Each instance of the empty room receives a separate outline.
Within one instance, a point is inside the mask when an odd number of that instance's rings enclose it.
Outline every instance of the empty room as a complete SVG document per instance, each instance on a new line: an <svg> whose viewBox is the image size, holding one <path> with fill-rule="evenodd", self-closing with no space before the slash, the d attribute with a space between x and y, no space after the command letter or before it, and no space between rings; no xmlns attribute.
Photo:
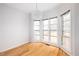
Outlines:
<svg viewBox="0 0 79 59"><path fill-rule="evenodd" d="M79 4L77 3L0 3L0 56L79 56L79 45L78 47L79 43Z"/></svg>

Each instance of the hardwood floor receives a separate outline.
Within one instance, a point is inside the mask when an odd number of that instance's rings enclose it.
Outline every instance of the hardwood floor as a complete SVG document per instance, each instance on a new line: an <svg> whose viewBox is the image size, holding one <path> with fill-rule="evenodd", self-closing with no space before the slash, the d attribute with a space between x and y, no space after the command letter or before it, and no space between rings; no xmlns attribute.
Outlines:
<svg viewBox="0 0 79 59"><path fill-rule="evenodd" d="M49 45L42 43L27 43L29 44L25 44L20 46L13 49L11 49L7 51L0 53L1 56L67 56L69 55L62 50L61 49L54 46Z"/></svg>

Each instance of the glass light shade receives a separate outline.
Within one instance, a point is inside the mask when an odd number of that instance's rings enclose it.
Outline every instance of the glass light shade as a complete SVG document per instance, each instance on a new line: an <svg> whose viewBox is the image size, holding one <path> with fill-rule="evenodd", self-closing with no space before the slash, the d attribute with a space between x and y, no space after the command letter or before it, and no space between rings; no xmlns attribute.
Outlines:
<svg viewBox="0 0 79 59"><path fill-rule="evenodd" d="M40 11L38 10L34 10L36 11L32 12L32 18L34 19L38 19L36 20L41 19L42 15Z"/></svg>

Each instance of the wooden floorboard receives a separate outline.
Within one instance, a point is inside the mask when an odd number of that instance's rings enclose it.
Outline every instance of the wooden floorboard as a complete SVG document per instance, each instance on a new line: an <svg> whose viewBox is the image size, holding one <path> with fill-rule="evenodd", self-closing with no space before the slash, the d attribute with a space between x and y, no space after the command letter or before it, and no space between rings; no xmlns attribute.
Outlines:
<svg viewBox="0 0 79 59"><path fill-rule="evenodd" d="M28 43L30 44L25 44L20 46L13 49L11 49L7 51L0 53L1 56L67 56L67 54L60 49L54 46L43 44L45 43Z"/></svg>

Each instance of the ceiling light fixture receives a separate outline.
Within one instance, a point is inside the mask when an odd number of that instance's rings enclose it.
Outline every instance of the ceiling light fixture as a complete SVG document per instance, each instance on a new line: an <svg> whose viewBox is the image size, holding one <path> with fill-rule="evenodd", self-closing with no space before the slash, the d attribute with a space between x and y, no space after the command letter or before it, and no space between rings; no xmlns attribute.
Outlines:
<svg viewBox="0 0 79 59"><path fill-rule="evenodd" d="M35 5L35 9L32 13L32 18L36 20L37 20L41 18L41 11L39 10L37 0L36 1Z"/></svg>

